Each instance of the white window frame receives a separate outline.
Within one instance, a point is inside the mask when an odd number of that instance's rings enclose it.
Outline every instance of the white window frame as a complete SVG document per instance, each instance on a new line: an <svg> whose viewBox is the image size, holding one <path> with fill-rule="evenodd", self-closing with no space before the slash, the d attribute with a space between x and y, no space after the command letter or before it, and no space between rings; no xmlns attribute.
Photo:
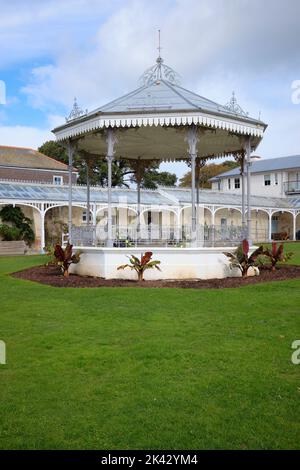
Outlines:
<svg viewBox="0 0 300 470"><path fill-rule="evenodd" d="M240 184L240 177L238 177L234 179L234 188L236 189L240 189L241 185Z"/></svg>
<svg viewBox="0 0 300 470"><path fill-rule="evenodd" d="M85 223L87 222L87 210L83 210L82 215L82 222ZM92 214L90 211L90 224L92 221Z"/></svg>
<svg viewBox="0 0 300 470"><path fill-rule="evenodd" d="M264 174L264 186L271 186L271 174ZM265 183L269 182L268 183L268 184Z"/></svg>
<svg viewBox="0 0 300 470"><path fill-rule="evenodd" d="M63 176L59 175L53 175L53 184L58 185L63 185ZM60 182L59 183L55 181L57 180L55 179L59 179Z"/></svg>

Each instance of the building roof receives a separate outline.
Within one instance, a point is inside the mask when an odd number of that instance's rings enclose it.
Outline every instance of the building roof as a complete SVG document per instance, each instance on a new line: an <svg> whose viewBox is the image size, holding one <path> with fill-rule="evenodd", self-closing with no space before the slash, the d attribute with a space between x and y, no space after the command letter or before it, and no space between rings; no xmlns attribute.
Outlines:
<svg viewBox="0 0 300 470"><path fill-rule="evenodd" d="M0 181L0 199L23 199L35 201L45 201L64 202L68 203L68 185L37 184L25 183L12 183ZM113 204L137 204L137 195L135 190L112 188L112 200ZM156 191L148 190L141 190L141 198L142 204L170 204L170 200ZM99 187L91 187L90 197L91 203L108 203L107 190ZM85 186L79 186L73 185L72 194L73 203L86 203L87 197L87 190Z"/></svg>
<svg viewBox="0 0 300 470"><path fill-rule="evenodd" d="M21 183L12 183L0 181L0 200L47 202L55 202L68 204L68 186L62 186L47 184ZM191 190L183 188L162 188L156 191L150 190L141 190L141 204L153 205L180 206L190 205L191 201ZM236 206L240 207L242 203L241 195L209 190L199 190L199 202L203 205L216 205L232 207ZM300 198L273 198L257 196L252 196L252 207L288 209L300 208ZM137 204L137 191L133 189L112 188L112 203L116 205L119 204ZM96 187L91 187L90 203L107 204L107 189ZM79 203L86 203L87 195L87 191L85 186L73 186L72 196L73 198L73 204Z"/></svg>
<svg viewBox="0 0 300 470"><path fill-rule="evenodd" d="M67 171L69 166L43 154L33 149L20 147L0 146L0 167L7 167L37 169L61 171Z"/></svg>
<svg viewBox="0 0 300 470"><path fill-rule="evenodd" d="M300 168L300 155L293 155L291 156L281 157L277 158L256 160L252 162L251 167L251 173L255 173L268 172ZM239 175L240 173L240 168L236 167L226 172L220 174L210 179L211 182L216 181L221 178L224 178Z"/></svg>
<svg viewBox="0 0 300 470"><path fill-rule="evenodd" d="M199 200L200 204L211 205L242 206L242 195L228 192L215 191L208 189L199 189ZM251 202L252 206L266 208L272 207L291 208L291 205L287 198L279 198L258 196L252 195L251 198ZM174 197L179 201L180 205L189 204L191 201L191 190L183 188L164 188L164 192L170 194L174 199Z"/></svg>

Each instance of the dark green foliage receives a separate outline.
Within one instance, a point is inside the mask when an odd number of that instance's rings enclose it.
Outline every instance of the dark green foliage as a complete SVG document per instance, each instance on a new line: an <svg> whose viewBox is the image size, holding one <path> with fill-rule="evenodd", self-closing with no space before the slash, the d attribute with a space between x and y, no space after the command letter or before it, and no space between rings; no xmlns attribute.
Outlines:
<svg viewBox="0 0 300 470"><path fill-rule="evenodd" d="M18 228L10 226L6 224L2 224L1 226L0 224L0 237L1 237L3 241L12 241L21 240L21 232Z"/></svg>
<svg viewBox="0 0 300 470"><path fill-rule="evenodd" d="M159 171L159 162L152 161L147 163L147 169L142 172L141 185L142 188L155 189L159 186L175 186L177 179L176 175L172 173ZM112 186L129 187L131 183L137 183L136 175L135 160L117 159L113 161L112 170ZM99 156L98 158L92 158L90 162L90 184L105 187L107 186L107 162L103 157ZM57 142L53 141L46 141L38 150L42 153L66 164L68 163L68 156L65 148ZM86 163L84 159L75 153L73 160L74 167L78 169L79 173L78 184L86 184Z"/></svg>
<svg viewBox="0 0 300 470"><path fill-rule="evenodd" d="M9 232L6 228L2 229L6 234L4 236L2 232L2 237L7 236L13 236L12 240L24 240L29 246L34 242L35 236L33 231L31 227L32 223L31 219L27 218L24 214L20 207L15 207L12 205L8 205L3 207L0 211L0 218L2 222L6 222L12 225Z"/></svg>

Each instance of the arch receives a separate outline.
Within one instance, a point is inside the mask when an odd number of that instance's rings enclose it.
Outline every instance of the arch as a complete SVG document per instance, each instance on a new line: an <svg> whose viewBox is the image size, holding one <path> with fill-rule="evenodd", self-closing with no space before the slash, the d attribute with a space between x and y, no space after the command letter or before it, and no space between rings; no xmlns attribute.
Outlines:
<svg viewBox="0 0 300 470"><path fill-rule="evenodd" d="M263 212L267 214L269 217L270 215L270 210L264 208L260 208L252 207L251 210L251 212ZM249 212L248 211L248 210L246 207L245 213Z"/></svg>
<svg viewBox="0 0 300 470"><path fill-rule="evenodd" d="M204 209L209 211L212 216L214 212L214 211L211 207L207 206L202 207L204 208Z"/></svg>
<svg viewBox="0 0 300 470"><path fill-rule="evenodd" d="M112 209L125 209L133 211L137 216L137 210L131 207L120 205L112 205ZM104 210L108 210L108 206L103 206L105 207L101 207L96 210L96 216L100 211Z"/></svg>
<svg viewBox="0 0 300 470"><path fill-rule="evenodd" d="M240 209L241 208L228 206L220 207L220 206L216 208L218 209L215 209L214 213L215 215L218 211L223 210L235 210L241 214L242 214L242 210Z"/></svg>
<svg viewBox="0 0 300 470"><path fill-rule="evenodd" d="M269 241L270 236L269 232L270 220L270 212L263 208L251 208L251 240L258 243L265 242ZM246 213L247 215L247 210Z"/></svg>
<svg viewBox="0 0 300 470"><path fill-rule="evenodd" d="M184 210L192 207L190 203L189 205L184 206L179 209L179 215L181 215Z"/></svg>
<svg viewBox="0 0 300 470"><path fill-rule="evenodd" d="M282 209L279 209L271 211L271 235L275 233L287 233L289 239L293 239L294 225L294 211Z"/></svg>
<svg viewBox="0 0 300 470"><path fill-rule="evenodd" d="M0 205L6 206L9 205L18 206L22 206L29 207L35 209L41 214L44 212L41 209L35 205L29 203L23 202L8 201L4 202L0 202Z"/></svg>
<svg viewBox="0 0 300 470"><path fill-rule="evenodd" d="M277 213L287 213L291 215L292 216L294 216L294 212L293 210L285 209L275 209L271 211L271 214L272 216L276 214Z"/></svg>
<svg viewBox="0 0 300 470"><path fill-rule="evenodd" d="M178 213L175 209L173 209L168 207L166 208L151 208L151 206L148 208L144 209L140 212L140 216L141 216L146 212L150 212L148 211L155 212L159 212L166 211L174 213L177 217Z"/></svg>
<svg viewBox="0 0 300 470"><path fill-rule="evenodd" d="M59 207L64 207L68 208L68 204L64 203L65 204L56 204L46 208L44 211L45 216L47 212L52 209ZM87 208L86 206L77 204L72 204L72 207L75 207L80 208L84 210L88 209Z"/></svg>

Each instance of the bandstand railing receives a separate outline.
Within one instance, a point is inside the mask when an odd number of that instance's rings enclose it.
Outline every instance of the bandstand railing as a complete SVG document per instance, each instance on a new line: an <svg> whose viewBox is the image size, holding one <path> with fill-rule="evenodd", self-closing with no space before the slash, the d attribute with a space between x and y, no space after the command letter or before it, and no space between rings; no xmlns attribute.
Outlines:
<svg viewBox="0 0 300 470"><path fill-rule="evenodd" d="M216 226L202 225L198 226L195 241L193 241L192 227L189 225L184 225L180 227L172 226L163 226L153 225L137 227L138 226L118 226L114 225L112 228L113 247L147 246L168 247L181 247L200 246L204 247L223 246L235 246L241 242L246 236L246 229L240 226ZM102 247L107 246L108 236L108 230L107 225L72 226L72 243L77 246L87 246ZM268 236L267 230L259 229L252 230L252 241L268 241ZM66 242L69 234L65 234L63 241Z"/></svg>

